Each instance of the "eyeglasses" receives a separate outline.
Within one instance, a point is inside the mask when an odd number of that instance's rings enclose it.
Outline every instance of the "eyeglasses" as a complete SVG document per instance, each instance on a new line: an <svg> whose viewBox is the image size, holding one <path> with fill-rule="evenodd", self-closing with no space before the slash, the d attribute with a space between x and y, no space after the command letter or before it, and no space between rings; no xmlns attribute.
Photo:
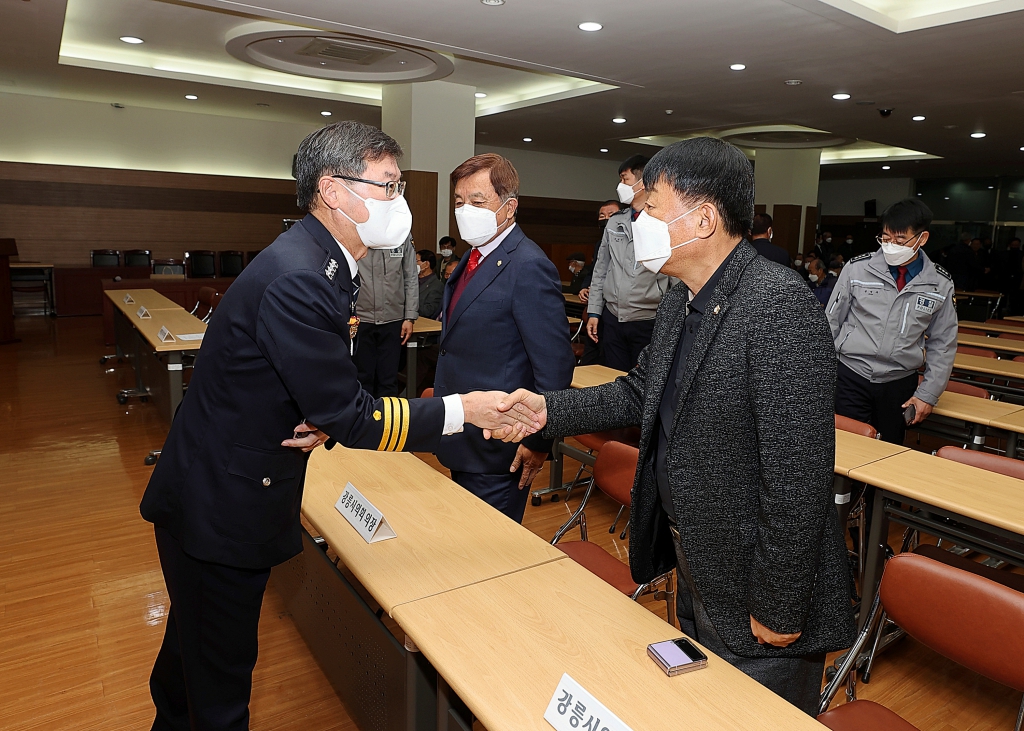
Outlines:
<svg viewBox="0 0 1024 731"><path fill-rule="evenodd" d="M880 244L895 244L903 246L908 246L916 239L920 237L925 232L921 232L917 234L904 239L899 237L894 238L886 234L876 236L876 241Z"/></svg>
<svg viewBox="0 0 1024 731"><path fill-rule="evenodd" d="M386 199L391 200L399 196L403 195L406 185L406 181L375 181L342 175L332 175L333 178L368 184L384 188Z"/></svg>

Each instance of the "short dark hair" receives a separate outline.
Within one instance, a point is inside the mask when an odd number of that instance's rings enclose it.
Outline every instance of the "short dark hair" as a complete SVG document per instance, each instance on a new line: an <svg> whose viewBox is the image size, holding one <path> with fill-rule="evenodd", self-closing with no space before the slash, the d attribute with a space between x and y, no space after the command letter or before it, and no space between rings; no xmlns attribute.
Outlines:
<svg viewBox="0 0 1024 731"><path fill-rule="evenodd" d="M519 190L519 177L517 171L508 159L494 153L484 153L473 157L460 164L451 174L450 179L452 186L457 185L460 180L485 170L489 171L489 180L496 193L503 202L513 198L518 198Z"/></svg>
<svg viewBox="0 0 1024 731"><path fill-rule="evenodd" d="M612 199L610 199L603 202L598 208L602 208L609 205L615 205L618 209L622 210L622 205L620 201Z"/></svg>
<svg viewBox="0 0 1024 731"><path fill-rule="evenodd" d="M421 261L427 262L433 271L436 267L437 261L436 255L431 251L427 249L423 249L416 252Z"/></svg>
<svg viewBox="0 0 1024 731"><path fill-rule="evenodd" d="M1019 237L1015 237L1010 240L1010 243L1012 243L1015 241L1019 243L1021 242L1021 239Z"/></svg>
<svg viewBox="0 0 1024 731"><path fill-rule="evenodd" d="M710 137L697 137L671 144L657 153L645 168L643 178L645 187L649 189L663 180L679 194L696 202L710 202L717 208L726 232L734 236L743 236L751 227L754 205L754 180L752 166L743 153L736 147L719 139Z"/></svg>
<svg viewBox="0 0 1024 731"><path fill-rule="evenodd" d="M627 171L631 171L638 176L642 174L650 159L645 156L638 154L632 156L619 165L618 172L619 175Z"/></svg>
<svg viewBox="0 0 1024 731"><path fill-rule="evenodd" d="M816 257L811 259L809 263L809 269L817 269L826 270L826 266L824 261L821 259Z"/></svg>
<svg viewBox="0 0 1024 731"><path fill-rule="evenodd" d="M378 128L355 121L342 121L324 127L310 134L301 142L294 160L298 208L308 212L315 208L319 181L323 176L337 175L362 176L368 162L376 162L387 157L402 158L403 151L399 143Z"/></svg>
<svg viewBox="0 0 1024 731"><path fill-rule="evenodd" d="M928 230L933 218L932 211L922 202L914 198L907 198L890 205L882 214L880 223L883 231L887 230L896 234L910 232L916 234Z"/></svg>
<svg viewBox="0 0 1024 731"><path fill-rule="evenodd" d="M752 225L750 229L752 237L761 234L766 234L769 229L773 226L773 219L768 213L756 213L753 217Z"/></svg>
<svg viewBox="0 0 1024 731"><path fill-rule="evenodd" d="M442 247L446 244L453 246L457 244L456 240L452 237L447 235L442 237L439 241L439 246Z"/></svg>

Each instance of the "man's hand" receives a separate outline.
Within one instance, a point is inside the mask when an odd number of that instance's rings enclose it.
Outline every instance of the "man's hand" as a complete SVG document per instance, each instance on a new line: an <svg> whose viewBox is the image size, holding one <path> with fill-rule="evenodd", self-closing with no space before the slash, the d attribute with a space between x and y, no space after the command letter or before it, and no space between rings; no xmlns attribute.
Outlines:
<svg viewBox="0 0 1024 731"><path fill-rule="evenodd" d="M507 442L517 442L541 429L543 425L517 413L507 413L498 410L498 406L509 399L509 395L499 390L489 392L475 392L460 395L464 409L465 421L479 427L483 430L486 439L499 438Z"/></svg>
<svg viewBox="0 0 1024 731"><path fill-rule="evenodd" d="M751 615L750 622L752 634L756 637L759 644L766 644L779 647L786 647L793 643L801 636L800 632L789 634L779 634L769 629L763 625Z"/></svg>
<svg viewBox="0 0 1024 731"><path fill-rule="evenodd" d="M586 324L587 333L593 342L598 343L598 329L599 315L591 315Z"/></svg>
<svg viewBox="0 0 1024 731"><path fill-rule="evenodd" d="M412 320L404 320L401 327L401 344L405 345L413 333L414 323Z"/></svg>
<svg viewBox="0 0 1024 731"><path fill-rule="evenodd" d="M522 466L522 473L519 485L520 490L529 487L543 466L547 453L542 451L535 451L520 444L513 462L510 467L510 472L515 472Z"/></svg>
<svg viewBox="0 0 1024 731"><path fill-rule="evenodd" d="M504 399L497 407L500 412L507 412L509 416L513 416L519 422L518 426L533 428L539 432L547 423L546 401L544 397L524 389L520 389ZM523 437L515 438L516 430L506 427L505 429L493 431L489 438L501 439L506 442L518 442Z"/></svg>
<svg viewBox="0 0 1024 731"><path fill-rule="evenodd" d="M301 448L303 452L309 452L326 442L329 438L329 436L312 425L305 421L296 426L293 430L295 437L282 441L282 446L288 447Z"/></svg>
<svg viewBox="0 0 1024 731"><path fill-rule="evenodd" d="M582 288L579 293L578 296L582 303L588 303L590 289L589 287L585 288Z"/></svg>
<svg viewBox="0 0 1024 731"><path fill-rule="evenodd" d="M912 405L914 406L916 411L914 420L910 423L913 425L923 422L933 411L933 406L915 397L911 397L908 401L903 404L901 408L905 409Z"/></svg>

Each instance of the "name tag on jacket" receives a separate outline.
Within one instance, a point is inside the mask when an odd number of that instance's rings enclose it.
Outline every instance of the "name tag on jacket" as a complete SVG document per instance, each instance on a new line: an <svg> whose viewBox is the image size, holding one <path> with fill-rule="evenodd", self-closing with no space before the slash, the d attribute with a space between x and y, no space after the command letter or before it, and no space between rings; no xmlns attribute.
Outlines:
<svg viewBox="0 0 1024 731"><path fill-rule="evenodd" d="M937 300L923 295L919 295L916 297L915 310L917 311L932 314L937 304Z"/></svg>
<svg viewBox="0 0 1024 731"><path fill-rule="evenodd" d="M403 257L403 247L399 247L390 250L390 258L399 258Z"/></svg>

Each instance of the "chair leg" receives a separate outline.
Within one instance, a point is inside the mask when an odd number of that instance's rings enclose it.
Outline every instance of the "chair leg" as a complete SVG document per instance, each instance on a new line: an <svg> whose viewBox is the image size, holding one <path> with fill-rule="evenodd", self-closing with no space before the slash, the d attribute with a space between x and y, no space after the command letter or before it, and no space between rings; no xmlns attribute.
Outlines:
<svg viewBox="0 0 1024 731"><path fill-rule="evenodd" d="M879 649L882 638L885 633L886 624L889 621L886 612L883 610L878 626L877 632L869 655L867 659L867 663L862 672L862 678L865 683L870 683L870 678L872 666L877 653Z"/></svg>
<svg viewBox="0 0 1024 731"><path fill-rule="evenodd" d="M880 600L877 593L874 599L866 622L851 648L847 652L840 665L837 672L823 690L819 700L818 715L826 711L843 683L848 681L850 675L855 673L859 654L872 634L880 608ZM851 693L855 696L855 680L853 686L847 690L848 697Z"/></svg>
<svg viewBox="0 0 1024 731"><path fill-rule="evenodd" d="M620 506L620 508L608 531L610 534L614 534L616 530L617 525L625 510L625 506Z"/></svg>
<svg viewBox="0 0 1024 731"><path fill-rule="evenodd" d="M1019 710L1015 727L1015 731L1022 731L1022 728L1024 728L1024 698L1022 698L1022 702Z"/></svg>

